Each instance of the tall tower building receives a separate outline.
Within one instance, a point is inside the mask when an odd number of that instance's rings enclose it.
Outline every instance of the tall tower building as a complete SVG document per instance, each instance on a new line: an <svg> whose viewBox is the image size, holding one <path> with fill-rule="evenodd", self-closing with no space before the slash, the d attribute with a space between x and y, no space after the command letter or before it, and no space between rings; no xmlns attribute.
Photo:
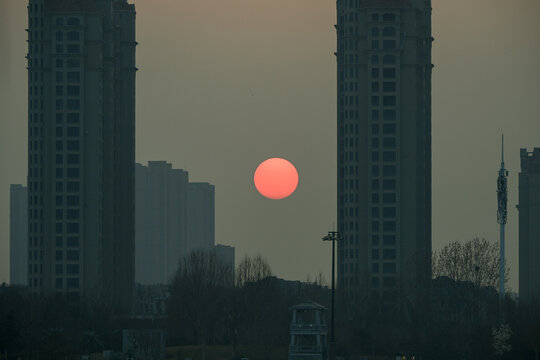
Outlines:
<svg viewBox="0 0 540 360"><path fill-rule="evenodd" d="M164 161L150 161L147 166L136 164L136 269L136 282L143 284L168 284L178 267L180 258L187 253L188 197L188 173L180 169L173 169L171 164Z"/></svg>
<svg viewBox="0 0 540 360"><path fill-rule="evenodd" d="M431 2L427 0L337 0L337 69L338 199L338 229L342 236L338 250L338 284L349 303L381 305L414 301L414 292L426 286L431 276L431 77L432 70L431 55Z"/></svg>
<svg viewBox="0 0 540 360"><path fill-rule="evenodd" d="M533 152L529 152L525 149L520 149L521 167L521 171L519 174L519 203L518 207L519 213L519 292L520 300L529 301L535 299L540 299L540 263L538 260L540 257L540 148L534 148Z"/></svg>
<svg viewBox="0 0 540 360"><path fill-rule="evenodd" d="M188 247L191 249L201 249L212 250L215 244L215 188L213 184L199 182L189 184L188 201Z"/></svg>
<svg viewBox="0 0 540 360"><path fill-rule="evenodd" d="M28 148L28 224L29 264L28 283L31 290L45 293L58 292L76 296L81 295L107 302L119 311L127 312L131 309L134 280L134 160L135 98L135 8L124 0L28 0L28 85L29 89Z"/></svg>
<svg viewBox="0 0 540 360"><path fill-rule="evenodd" d="M27 285L27 266L28 262L27 255L28 248L27 243L27 228L28 224L27 217L27 187L12 184L10 187L10 285Z"/></svg>

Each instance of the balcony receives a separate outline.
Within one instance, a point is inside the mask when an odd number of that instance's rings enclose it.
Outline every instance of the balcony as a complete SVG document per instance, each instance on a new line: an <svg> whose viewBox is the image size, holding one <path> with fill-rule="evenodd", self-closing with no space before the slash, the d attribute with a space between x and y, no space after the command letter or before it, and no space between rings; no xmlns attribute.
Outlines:
<svg viewBox="0 0 540 360"><path fill-rule="evenodd" d="M290 327L291 334L326 334L327 332L327 325L325 324L291 324Z"/></svg>
<svg viewBox="0 0 540 360"><path fill-rule="evenodd" d="M289 353L322 353L323 349L321 345L290 345L289 348Z"/></svg>

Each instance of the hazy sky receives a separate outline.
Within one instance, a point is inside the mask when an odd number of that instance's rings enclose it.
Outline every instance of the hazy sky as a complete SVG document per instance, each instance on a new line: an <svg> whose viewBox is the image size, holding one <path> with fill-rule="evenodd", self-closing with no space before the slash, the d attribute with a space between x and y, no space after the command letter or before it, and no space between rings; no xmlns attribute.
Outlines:
<svg viewBox="0 0 540 360"><path fill-rule="evenodd" d="M188 170L192 181L207 181L216 185L216 242L236 246L238 259L244 253L265 255L276 275L289 279L304 279L321 271L329 278L331 245L320 240L332 226L336 210L336 126L335 3L329 0L137 0L137 100L136 161L167 160L176 167ZM517 174L519 170L519 148L540 146L540 41L540 2L536 0L433 0L433 137L433 248L438 249L451 241L469 239L476 236L498 241L498 226L496 222L496 178L500 160L500 135L504 130L506 141L506 165L510 169L507 244L511 276L510 287L517 291ZM26 19L26 0L0 0L0 229L0 282L9 280L9 183L26 183L27 132ZM284 200L272 201L259 196L251 182L257 164L269 157L284 157L296 165L301 179L296 193Z"/></svg>

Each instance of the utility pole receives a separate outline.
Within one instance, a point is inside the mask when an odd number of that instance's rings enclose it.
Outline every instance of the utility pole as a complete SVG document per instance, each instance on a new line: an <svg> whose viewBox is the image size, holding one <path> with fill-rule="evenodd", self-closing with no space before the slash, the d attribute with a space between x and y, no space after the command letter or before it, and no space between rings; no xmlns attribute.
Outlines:
<svg viewBox="0 0 540 360"><path fill-rule="evenodd" d="M507 180L508 172L505 168L504 159L504 135L502 135L501 165L498 175L497 184L497 200L498 204L497 221L500 225L500 298L501 307L504 305L505 291L505 225L507 222Z"/></svg>
<svg viewBox="0 0 540 360"><path fill-rule="evenodd" d="M331 320L330 343L330 359L333 360L334 356L333 352L335 347L335 242L341 240L341 235L336 231L329 231L327 235L321 240L326 241L332 241L332 262L331 295Z"/></svg>

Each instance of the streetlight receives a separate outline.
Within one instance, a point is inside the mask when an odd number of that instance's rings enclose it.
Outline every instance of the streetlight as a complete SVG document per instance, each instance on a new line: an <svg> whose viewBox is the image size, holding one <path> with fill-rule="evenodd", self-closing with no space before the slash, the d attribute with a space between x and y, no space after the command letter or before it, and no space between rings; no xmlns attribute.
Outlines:
<svg viewBox="0 0 540 360"><path fill-rule="evenodd" d="M336 231L329 231L327 235L322 238L323 241L332 241L332 262L331 295L331 324L330 341L331 347L335 341L335 323L334 318L335 300L334 302L335 294L335 287L334 282L335 274L334 276L335 270L335 242L341 240L341 235ZM331 359L333 354L331 353Z"/></svg>

